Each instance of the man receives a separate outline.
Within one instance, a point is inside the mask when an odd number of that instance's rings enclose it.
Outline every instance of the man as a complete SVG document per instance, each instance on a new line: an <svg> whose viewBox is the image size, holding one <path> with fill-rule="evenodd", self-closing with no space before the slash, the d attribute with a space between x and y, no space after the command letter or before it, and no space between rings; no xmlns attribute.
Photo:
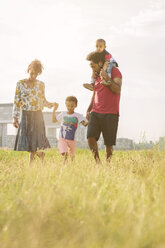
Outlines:
<svg viewBox="0 0 165 248"><path fill-rule="evenodd" d="M100 136L101 132L103 133L104 143L106 147L106 158L107 162L110 162L113 150L113 145L117 144L116 143L116 137L118 125L119 113L119 108L120 94L122 82L122 75L118 68L114 67L111 73L111 79L108 75L102 68L105 61L104 57L96 52L88 54L87 58L90 62L91 67L94 75L98 75L96 77L93 95L89 106L87 110L87 116L86 116L89 121L87 135L88 140L88 144L90 148L94 155L96 162L99 163L100 161L97 142ZM101 85L100 82L104 79L110 86Z"/></svg>

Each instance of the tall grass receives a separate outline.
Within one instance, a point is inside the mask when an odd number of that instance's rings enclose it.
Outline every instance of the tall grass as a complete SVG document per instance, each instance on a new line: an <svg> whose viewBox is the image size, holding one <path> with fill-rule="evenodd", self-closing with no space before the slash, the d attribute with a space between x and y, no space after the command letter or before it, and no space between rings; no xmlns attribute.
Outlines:
<svg viewBox="0 0 165 248"><path fill-rule="evenodd" d="M115 152L110 164L106 164L103 151L101 152L102 164L97 166L93 160L91 153L87 150L78 150L74 162L70 161L64 166L57 151L52 149L46 152L45 165L40 164L38 159L30 168L28 165L28 154L23 152L16 152L5 150L0 150L0 248L52 248L56 247L61 248L65 247L70 248L140 248L165 248L165 151L156 150L148 151L143 151Z"/></svg>

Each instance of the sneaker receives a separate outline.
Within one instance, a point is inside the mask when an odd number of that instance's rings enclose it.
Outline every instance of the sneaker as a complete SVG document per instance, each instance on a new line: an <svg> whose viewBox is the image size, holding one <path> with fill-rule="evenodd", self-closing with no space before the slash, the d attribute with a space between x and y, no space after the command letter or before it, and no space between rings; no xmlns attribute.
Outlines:
<svg viewBox="0 0 165 248"><path fill-rule="evenodd" d="M108 86L112 83L110 83L104 80L99 83L102 85Z"/></svg>
<svg viewBox="0 0 165 248"><path fill-rule="evenodd" d="M92 84L88 84L87 82L87 84L83 84L83 87L91 91L95 90L94 89L94 86Z"/></svg>

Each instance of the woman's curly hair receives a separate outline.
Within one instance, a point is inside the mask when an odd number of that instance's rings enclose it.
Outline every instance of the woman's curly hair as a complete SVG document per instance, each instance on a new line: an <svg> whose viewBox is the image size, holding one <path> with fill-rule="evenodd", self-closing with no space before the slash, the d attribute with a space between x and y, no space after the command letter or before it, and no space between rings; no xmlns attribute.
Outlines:
<svg viewBox="0 0 165 248"><path fill-rule="evenodd" d="M32 61L29 65L27 71L29 74L29 71L33 68L35 71L36 72L39 74L41 74L43 69L43 66L39 60L36 59Z"/></svg>

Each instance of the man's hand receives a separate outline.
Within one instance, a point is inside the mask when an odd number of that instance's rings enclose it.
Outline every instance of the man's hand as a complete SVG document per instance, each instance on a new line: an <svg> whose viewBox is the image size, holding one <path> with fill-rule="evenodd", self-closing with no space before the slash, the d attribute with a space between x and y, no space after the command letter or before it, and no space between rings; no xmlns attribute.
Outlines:
<svg viewBox="0 0 165 248"><path fill-rule="evenodd" d="M104 70L102 69L100 72L100 76L103 80L108 81L109 79L108 73Z"/></svg>
<svg viewBox="0 0 165 248"><path fill-rule="evenodd" d="M53 105L54 107L53 111L56 111L58 108L59 104L55 102Z"/></svg>
<svg viewBox="0 0 165 248"><path fill-rule="evenodd" d="M109 86L107 86L112 92L116 94L120 94L121 90L122 83L122 79L118 77L114 78L113 77L113 81L108 75L108 73L107 73L103 70L101 70L100 75L102 79L106 81L110 81L112 84Z"/></svg>
<svg viewBox="0 0 165 248"><path fill-rule="evenodd" d="M103 66L103 70L106 71L110 62L109 61L105 61L104 65Z"/></svg>
<svg viewBox="0 0 165 248"><path fill-rule="evenodd" d="M18 118L14 117L13 122L13 126L16 128L20 127L19 126Z"/></svg>
<svg viewBox="0 0 165 248"><path fill-rule="evenodd" d="M86 118L89 122L90 112L87 112L86 114Z"/></svg>

